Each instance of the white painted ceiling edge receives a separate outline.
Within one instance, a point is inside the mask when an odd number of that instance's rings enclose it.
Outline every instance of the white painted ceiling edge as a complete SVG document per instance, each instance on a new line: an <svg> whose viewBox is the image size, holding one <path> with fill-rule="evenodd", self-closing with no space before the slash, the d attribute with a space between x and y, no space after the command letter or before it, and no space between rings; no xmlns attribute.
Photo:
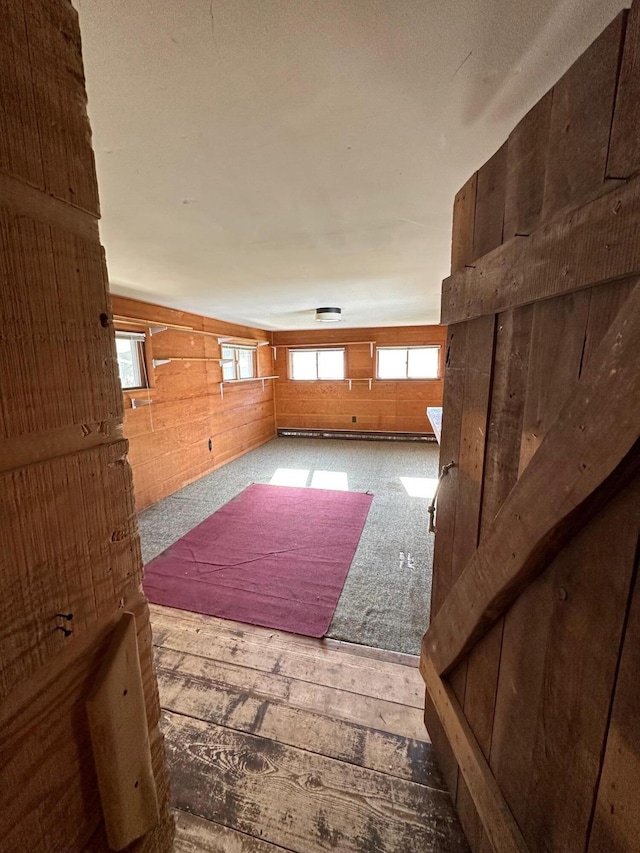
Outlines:
<svg viewBox="0 0 640 853"><path fill-rule="evenodd" d="M625 5L621 0L512 0L441 2L428 0L74 0L79 13L102 210L101 235L106 248L112 291L147 301L271 330L314 328L316 306L341 306L345 327L438 323L441 279L449 273L452 197L464 182L505 140L509 132Z"/></svg>

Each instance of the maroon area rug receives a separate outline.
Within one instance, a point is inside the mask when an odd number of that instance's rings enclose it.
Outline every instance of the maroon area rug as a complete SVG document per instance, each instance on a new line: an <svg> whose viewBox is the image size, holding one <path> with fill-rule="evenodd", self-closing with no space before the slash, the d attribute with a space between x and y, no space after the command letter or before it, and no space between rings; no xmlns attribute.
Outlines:
<svg viewBox="0 0 640 853"><path fill-rule="evenodd" d="M314 637L322 637L328 629L361 535L372 500L371 494L253 484L146 565L144 587L149 600L154 603Z"/></svg>

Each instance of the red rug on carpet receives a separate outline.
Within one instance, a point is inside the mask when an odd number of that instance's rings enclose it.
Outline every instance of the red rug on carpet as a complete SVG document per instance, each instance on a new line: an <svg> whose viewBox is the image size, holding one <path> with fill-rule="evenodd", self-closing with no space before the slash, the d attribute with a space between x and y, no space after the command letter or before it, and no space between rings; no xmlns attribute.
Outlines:
<svg viewBox="0 0 640 853"><path fill-rule="evenodd" d="M146 565L144 587L148 599L154 603L314 637L322 637L328 629L361 535L372 500L371 494L253 484Z"/></svg>

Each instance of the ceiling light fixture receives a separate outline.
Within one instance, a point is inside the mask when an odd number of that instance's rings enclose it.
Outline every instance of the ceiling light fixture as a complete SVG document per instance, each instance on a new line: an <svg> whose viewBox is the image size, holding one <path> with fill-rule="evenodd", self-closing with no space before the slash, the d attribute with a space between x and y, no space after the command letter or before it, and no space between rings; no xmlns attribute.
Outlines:
<svg viewBox="0 0 640 853"><path fill-rule="evenodd" d="M319 307L316 310L315 320L323 322L336 322L341 320L341 308L335 307Z"/></svg>

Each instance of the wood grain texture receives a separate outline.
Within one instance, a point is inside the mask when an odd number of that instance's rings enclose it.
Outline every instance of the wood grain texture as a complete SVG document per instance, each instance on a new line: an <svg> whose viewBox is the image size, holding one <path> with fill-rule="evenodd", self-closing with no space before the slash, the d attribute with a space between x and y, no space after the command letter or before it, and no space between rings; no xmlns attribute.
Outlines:
<svg viewBox="0 0 640 853"><path fill-rule="evenodd" d="M486 436L494 346L495 317L483 317L468 323L464 391L464 406L461 419L459 456L456 461L458 481L451 565L450 582L453 587L477 546L479 538ZM464 704L467 676L467 663L463 662L451 675L451 687L460 704ZM456 805L464 794L466 782L459 779L456 797ZM464 827L465 811L459 811Z"/></svg>
<svg viewBox="0 0 640 853"><path fill-rule="evenodd" d="M454 753L462 775L495 853L527 853L528 848L490 769L451 687L441 679L429 658L422 658L421 669L427 689Z"/></svg>
<svg viewBox="0 0 640 853"><path fill-rule="evenodd" d="M502 244L504 220L507 154L507 144L505 143L481 168L477 173L477 183L474 225L473 248L473 262Z"/></svg>
<svg viewBox="0 0 640 853"><path fill-rule="evenodd" d="M230 686L204 674L199 678L190 673L182 673L179 668L171 671L161 666L158 671L163 707L171 711L263 737L387 774L444 790L430 744L423 729L421 739L369 727L343 719L339 716L327 716L322 707L312 710L292 706L280 695L270 697L268 693ZM355 696L343 697L347 701L365 703L362 698ZM374 722L383 727L387 724L379 719ZM313 732L313 740L309 741L309 732Z"/></svg>
<svg viewBox="0 0 640 853"><path fill-rule="evenodd" d="M281 675L277 672L264 672L210 659L164 649L157 651L158 665L166 672L178 671L192 678L208 678L213 682L248 691L265 699L276 699L298 709L340 715L344 720L372 729L384 726L389 733L404 735L417 739L425 739L421 710L403 705L388 698L367 697L367 702L359 701L360 694L334 687Z"/></svg>
<svg viewBox="0 0 640 853"><path fill-rule="evenodd" d="M154 634L156 643L161 643L163 649L186 653L267 673L271 673L316 685L322 685L373 698L388 699L392 696L394 702L418 709L423 707L423 685L417 669L406 667L399 671L397 664L357 658L353 661L345 661L339 652L325 651L321 653L312 647L307 648L283 649L270 643L266 646L264 640L222 635L210 632L194 634L186 633L182 624L173 624L159 614L154 614Z"/></svg>
<svg viewBox="0 0 640 853"><path fill-rule="evenodd" d="M0 477L0 570L3 576L5 593L0 602L0 644L2 664L0 668L0 693L4 698L18 684L56 657L69 641L56 627L61 624L55 613L73 614L73 640L92 633L95 620L109 613L128 587L138 585L142 573L139 548L130 483L130 473L125 463L126 443L120 442L14 470ZM64 550L57 551L46 533L64 536Z"/></svg>
<svg viewBox="0 0 640 853"><path fill-rule="evenodd" d="M173 796L178 809L177 850L288 850L302 853L335 847L348 853L369 850L421 853L425 850L467 851L424 730L413 738L416 708L387 700L385 713L376 716L378 687L384 683L391 699L401 700L407 678L421 677L415 668L383 651L312 639L154 606L155 636L166 735L174 761ZM361 693L344 689L361 666L373 684ZM184 648L201 641L209 657L171 650L166 643ZM258 668L259 648L269 658L270 670ZM316 681L331 680L318 693ZM354 718L369 719L372 726L354 722ZM174 626L171 635L165 633L166 624Z"/></svg>
<svg viewBox="0 0 640 853"><path fill-rule="evenodd" d="M462 269L474 260L474 236L476 200L478 175L475 173L458 192L454 200L452 231L451 268L452 273Z"/></svg>
<svg viewBox="0 0 640 853"><path fill-rule="evenodd" d="M543 216L545 220L564 207L585 202L607 190L607 158L626 15L623 10L554 86L545 177Z"/></svg>
<svg viewBox="0 0 640 853"><path fill-rule="evenodd" d="M160 821L153 829L127 847L127 853L166 853L168 844L174 835L175 823L174 816L171 809L165 807ZM156 727L156 733L151 741L152 764L155 778L161 780L161 785L158 789L159 799L164 803L168 803L169 785L168 775L160 773L165 761L164 741ZM83 853L107 853L110 849L105 830L104 824L101 824L83 849ZM175 849L171 845L170 850Z"/></svg>
<svg viewBox="0 0 640 853"><path fill-rule="evenodd" d="M528 235L538 225L542 211L553 91L550 91L533 107L510 134L507 145L505 205L503 237L505 241L519 235Z"/></svg>
<svg viewBox="0 0 640 853"><path fill-rule="evenodd" d="M86 100L80 38L75 10L69 3L57 2L43 5L33 0L2 3L2 79L8 85L3 85L1 118L0 169L5 172L95 216L99 213L96 181L90 128L86 112Z"/></svg>
<svg viewBox="0 0 640 853"><path fill-rule="evenodd" d="M407 665L406 656L349 644L313 639L153 606L154 637L163 708L256 735L441 789L444 785L435 767L427 731L422 726L413 699L422 680L415 665ZM383 707L370 700L384 692L395 701ZM255 679L256 671L266 676ZM187 651L176 654L175 647Z"/></svg>
<svg viewBox="0 0 640 853"><path fill-rule="evenodd" d="M111 330L101 326L100 315L109 311L103 253L96 236L88 238L13 210L0 208L0 241L2 248L0 263L0 313L3 319L3 337L0 343L0 364L4 402L0 410L0 439L120 418L123 412L115 370L115 349Z"/></svg>
<svg viewBox="0 0 640 853"><path fill-rule="evenodd" d="M158 800L153 773L134 613L127 611L122 613L86 703L90 733L107 836L110 847L120 851L159 824Z"/></svg>
<svg viewBox="0 0 640 853"><path fill-rule="evenodd" d="M391 849L404 841L404 850L439 850L446 844L450 850L464 850L466 846L446 793L275 742L165 711L164 722L174 781L174 801L176 806L228 827L288 849L313 853L338 845L345 851L355 851L365 843L372 849Z"/></svg>
<svg viewBox="0 0 640 853"><path fill-rule="evenodd" d="M24 680L2 704L0 719L3 735L3 747L0 765L0 782L5 807L0 811L0 833L6 853L19 853L23 851L82 850L103 820L92 754L85 704L120 612L106 614L94 622L92 633L71 640L37 677ZM156 750L154 770L163 809L166 815L167 785L162 744L158 739L159 706L155 676L152 669L151 642L146 601L135 588L123 597L123 604L136 614L147 722ZM165 835L163 852L170 849L169 836Z"/></svg>
<svg viewBox="0 0 640 853"><path fill-rule="evenodd" d="M640 250L635 235L640 217L640 180L632 179L628 184L577 208L562 212L547 220L528 237L518 237L508 241L475 264L473 268L466 268L443 281L442 322L450 324L516 307L618 279L640 274Z"/></svg>
<svg viewBox="0 0 640 853"><path fill-rule="evenodd" d="M640 728L638 724L637 698L640 693L640 586L638 582L638 555L636 555L634 582L631 589L630 605L624 631L624 637L615 688L600 781L587 853L623 853L634 848L640 835L640 814L637 808L637 795L640 788Z"/></svg>
<svg viewBox="0 0 640 853"><path fill-rule="evenodd" d="M124 435L130 439L129 461L133 470L137 510L144 508L271 439L275 433L273 382L231 384L225 385L223 398L220 393L221 369L217 359L222 355L217 338L198 335L197 331L205 331L214 335L267 340L267 332L222 322L113 295L112 300L113 313L142 321L142 327L167 323L187 327L184 331L171 328L147 338L146 346L155 360L180 358L152 369L150 390L125 392ZM270 346L260 346L257 353L259 375L273 375L272 352ZM151 404L133 408L132 399L151 399ZM213 448L209 452L209 438Z"/></svg>
<svg viewBox="0 0 640 853"><path fill-rule="evenodd" d="M469 324L456 324L448 329L443 410L443 425L439 459L440 469L452 461L459 461L461 441L461 426L464 401L464 387L466 371L467 336ZM434 562L431 601L431 621L438 612L451 588L451 568L459 481L458 470L454 465L443 480L439 491L436 517L437 533L434 544ZM442 727L428 694L425 694L425 722L436 751L449 791L456 796L458 772L456 763Z"/></svg>
<svg viewBox="0 0 640 853"><path fill-rule="evenodd" d="M522 414L522 432L520 444L519 473L523 472L538 449L559 413L581 372L591 294L590 290L543 301L532 306L532 322L530 336L530 354Z"/></svg>
<svg viewBox="0 0 640 853"><path fill-rule="evenodd" d="M636 445L640 420L640 399L633 355L640 339L640 289L636 286L581 377L538 451L496 516L492 530L468 563L463 574L436 616L423 642L423 654L430 657L439 672L450 670L462 656L515 599L522 588L545 567L549 558L587 518L585 502L614 472ZM545 492L546 484L553 481L558 485L555 493L547 490L547 502L536 502L536 496ZM575 520L578 509L582 511L582 520ZM632 462L628 460L622 473L626 473ZM610 436L603 446L602 435ZM536 514L530 513L535 504Z"/></svg>
<svg viewBox="0 0 640 853"><path fill-rule="evenodd" d="M491 391L494 355L495 317L483 317L467 323L467 344L459 452L457 463L458 489L454 522L454 534L451 562L450 585L454 585L477 546L479 540L489 406ZM465 779L458 777L455 802L466 835L471 835L473 815L464 806L467 796L467 784ZM467 664L466 660L451 674L450 685L460 705L464 705L468 679ZM502 208L499 203L491 208L493 214L502 217ZM478 188L480 193L480 174Z"/></svg>
<svg viewBox="0 0 640 853"><path fill-rule="evenodd" d="M175 853L278 853L282 848L261 840L181 810L176 810L176 835L174 849Z"/></svg>
<svg viewBox="0 0 640 853"><path fill-rule="evenodd" d="M552 848L574 853L585 849L591 810L597 786L638 538L638 480L618 495L555 559L546 572L527 589L506 616L491 758L492 769L531 849Z"/></svg>
<svg viewBox="0 0 640 853"><path fill-rule="evenodd" d="M633 294L640 270L636 236L640 215L637 158L636 84L638 7L635 3L626 28L624 12L514 130L508 140L503 243L471 264L462 265L444 282L442 319L454 330L472 318L495 316L495 352L481 496L480 552L496 532L499 519L523 486L558 424L571 425L566 401L574 388L612 358L622 342L609 327L638 314ZM632 850L638 826L631 798L637 794L637 746L632 735L619 740L608 720L619 671L634 553L638 538L637 495L628 484L636 469L639 412L626 421L625 409L634 407L639 392L631 384L618 400L629 454L602 490L586 500L577 536L548 543L547 567L508 610L516 590L495 598L493 615L507 611L476 644L461 651L464 661L442 685L454 700L464 696L462 723L469 728L531 850L587 850L591 825L594 850ZM619 438L615 416L607 427L602 395L606 386L618 377L603 370L600 391L585 396L577 438L567 433L566 452L533 487L518 514L526 530L566 492L560 482L584 431L593 430L589 457L574 464L598 464ZM474 620L484 606L476 591L464 595L459 614L440 604L441 593L451 585L450 566L441 569L435 559L433 585L436 608L431 625L464 634L464 619ZM461 777L455 803L474 853L488 853L493 847L478 815L481 802ZM502 528L504 538L480 573L486 581L494 580L518 549L507 545L510 534L517 533L518 519ZM475 524L474 510L465 513L455 505L438 523L447 544ZM428 697L425 715L448 782L452 772L451 753ZM448 404L455 414L457 442L467 403L462 382L449 404L445 384L444 421ZM486 221L476 202L474 231L488 234L496 222L490 210ZM633 359L639 342L637 329L623 369L633 385ZM627 172L614 174L607 163L619 154Z"/></svg>
<svg viewBox="0 0 640 853"><path fill-rule="evenodd" d="M0 642L0 725L2 729L0 847L8 853L90 850L95 853L108 850L84 704L114 624L125 604L136 612L144 699L143 708L152 741L154 781L160 797L161 824L135 844L136 853L166 853L172 846L172 827L168 812L168 781L159 722L159 705L152 663L147 604L139 589L142 566L134 516L132 483L121 429L122 413L103 251L97 234L98 200L76 11L67 0L4 2L0 3L0 250L0 457L3 471L0 486L0 572L3 578Z"/></svg>
<svg viewBox="0 0 640 853"><path fill-rule="evenodd" d="M518 477L523 410L529 358L532 306L526 306L496 316L496 337L484 463L480 525L480 541L486 537L496 514ZM490 753L496 694L502 643L502 622L499 621L468 655L463 707L468 723L486 759ZM457 808L473 850L489 849L489 843L467 788L464 784L458 792Z"/></svg>
<svg viewBox="0 0 640 853"><path fill-rule="evenodd" d="M640 125L640 4L634 0L628 15L623 51L610 139L607 166L607 178L629 178L640 172L640 135L637 130Z"/></svg>
<svg viewBox="0 0 640 853"><path fill-rule="evenodd" d="M335 660L337 654L346 654L352 657L362 657L369 666L371 662L393 663L414 668L419 667L419 656L376 648L325 637L320 639L294 635L273 629L161 606L153 604L150 608L155 626L162 619L162 623L180 627L183 631L223 639L245 640L252 645L259 643L281 651L296 650L321 658L328 656ZM161 644L163 629L159 628L153 632L158 635L158 644Z"/></svg>
<svg viewBox="0 0 640 853"><path fill-rule="evenodd" d="M426 406L442 404L445 328L440 326L414 327L349 329L290 332L274 332L272 337L276 350L273 372L280 377L275 383L276 424L278 428L356 429L370 431L428 433L432 431L426 416ZM372 340L381 346L422 345L440 345L440 378L434 380L374 381L370 390L367 382L353 382L351 389L346 381L289 381L289 347L349 342ZM367 344L357 343L353 346L345 346L345 368L347 377L376 377L376 351ZM353 416L357 419L354 427Z"/></svg>

